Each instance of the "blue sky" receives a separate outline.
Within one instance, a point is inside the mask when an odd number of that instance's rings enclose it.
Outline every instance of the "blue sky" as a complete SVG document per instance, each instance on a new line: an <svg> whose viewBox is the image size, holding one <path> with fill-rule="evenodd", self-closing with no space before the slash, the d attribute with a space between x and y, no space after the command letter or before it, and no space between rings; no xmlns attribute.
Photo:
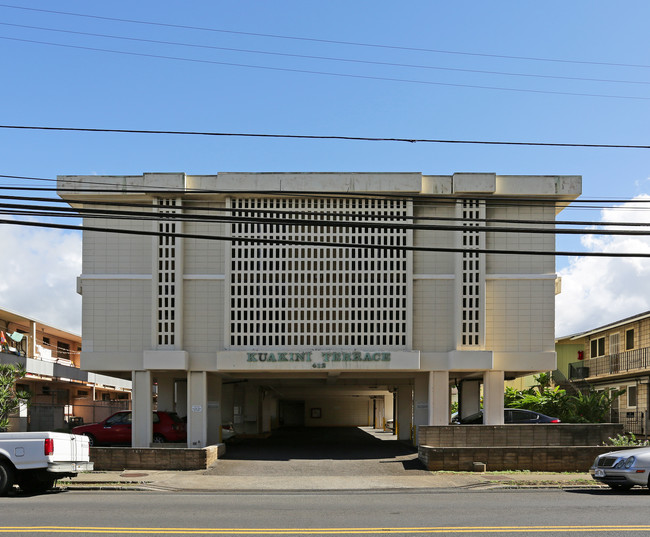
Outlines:
<svg viewBox="0 0 650 537"><path fill-rule="evenodd" d="M650 62L647 39L650 4L644 0L617 3L594 0L537 3L514 1L333 2L114 1L109 3L24 1L0 5L0 39L4 75L0 90L3 125L16 125L405 138L649 145L647 126L650 122ZM0 129L0 174L49 178L69 174L139 174L153 171L210 174L226 171L414 171L432 174L463 172L583 175L583 198L630 199L650 194L648 150L520 147L439 144L41 132ZM74 279L80 272L78 238L73 234L4 226L3 234L30 246L0 266L3 306L78 331L80 314ZM648 261L556 259L566 290L558 299L558 335L584 329L649 309ZM614 209L568 209L559 218L616 222L620 216L647 222L644 210L626 211ZM648 241L633 243L604 239L600 242L560 237L558 250L649 249ZM19 263L21 276L46 283L25 290L13 272ZM0 184L34 186L34 182L0 179ZM585 274L600 275L587 288ZM566 312L578 303L580 314Z"/></svg>

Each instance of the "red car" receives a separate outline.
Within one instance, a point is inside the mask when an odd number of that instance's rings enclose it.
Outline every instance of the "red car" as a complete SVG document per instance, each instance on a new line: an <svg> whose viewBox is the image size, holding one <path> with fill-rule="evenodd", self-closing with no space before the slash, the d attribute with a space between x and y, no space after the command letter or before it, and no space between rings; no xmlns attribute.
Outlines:
<svg viewBox="0 0 650 537"><path fill-rule="evenodd" d="M114 414L99 423L78 426L73 428L71 432L75 434L85 435L89 438L90 446L117 444L131 444L132 439L131 430L131 411L122 411ZM166 442L177 443L186 443L186 426L176 413L156 411L153 414L153 443L162 443Z"/></svg>

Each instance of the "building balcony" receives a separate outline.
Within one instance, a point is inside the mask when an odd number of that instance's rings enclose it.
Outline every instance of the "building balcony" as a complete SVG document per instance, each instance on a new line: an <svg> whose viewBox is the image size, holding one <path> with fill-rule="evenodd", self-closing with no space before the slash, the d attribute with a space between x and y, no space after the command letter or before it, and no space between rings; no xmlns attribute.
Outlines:
<svg viewBox="0 0 650 537"><path fill-rule="evenodd" d="M569 379L573 380L601 378L615 376L619 377L628 373L650 372L650 347L644 347L646 348L636 349L575 362L569 364Z"/></svg>

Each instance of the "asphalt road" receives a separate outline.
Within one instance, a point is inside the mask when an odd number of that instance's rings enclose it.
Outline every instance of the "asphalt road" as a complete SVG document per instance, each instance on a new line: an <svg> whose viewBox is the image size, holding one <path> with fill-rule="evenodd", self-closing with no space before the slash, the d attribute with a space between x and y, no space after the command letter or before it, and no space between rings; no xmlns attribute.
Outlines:
<svg viewBox="0 0 650 537"><path fill-rule="evenodd" d="M447 535L506 535L536 533L557 536L569 533L581 535L625 535L650 532L650 520L647 515L650 496L647 490L640 489L618 494L603 489L567 490L488 490L446 489L434 492L381 493L377 492L288 494L284 493L244 494L62 491L35 496L18 495L0 499L0 532L16 536L61 534L70 535L272 535L379 535L414 536L438 534Z"/></svg>

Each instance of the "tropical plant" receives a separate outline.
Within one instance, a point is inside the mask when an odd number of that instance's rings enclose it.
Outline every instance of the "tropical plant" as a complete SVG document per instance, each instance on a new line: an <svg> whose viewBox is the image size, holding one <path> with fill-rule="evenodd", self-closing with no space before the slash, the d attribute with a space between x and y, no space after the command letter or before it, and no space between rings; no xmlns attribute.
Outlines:
<svg viewBox="0 0 650 537"><path fill-rule="evenodd" d="M531 410L555 417L566 423L597 423L607 421L612 404L625 390L611 389L597 392L592 387L587 393L570 394L556 386L552 388L541 382L537 390L532 387L525 390L517 390L510 387L506 388L504 396L504 407L509 408L521 408Z"/></svg>
<svg viewBox="0 0 650 537"><path fill-rule="evenodd" d="M609 445L621 447L641 447L650 446L650 440L644 440L644 441L637 439L634 434L631 433L628 435L619 434L615 437L609 437L607 442L603 443L606 445Z"/></svg>
<svg viewBox="0 0 650 537"><path fill-rule="evenodd" d="M626 391L623 389L619 389L611 388L600 391L590 388L586 393L580 392L576 395L570 396L567 408L568 415L564 421L576 423L599 423L607 421L613 402Z"/></svg>
<svg viewBox="0 0 650 537"><path fill-rule="evenodd" d="M22 390L16 390L16 381L24 377L26 372L24 367L18 364L0 364L0 431L7 431L9 424L9 417L19 406L23 401L28 401L31 395L28 391Z"/></svg>

